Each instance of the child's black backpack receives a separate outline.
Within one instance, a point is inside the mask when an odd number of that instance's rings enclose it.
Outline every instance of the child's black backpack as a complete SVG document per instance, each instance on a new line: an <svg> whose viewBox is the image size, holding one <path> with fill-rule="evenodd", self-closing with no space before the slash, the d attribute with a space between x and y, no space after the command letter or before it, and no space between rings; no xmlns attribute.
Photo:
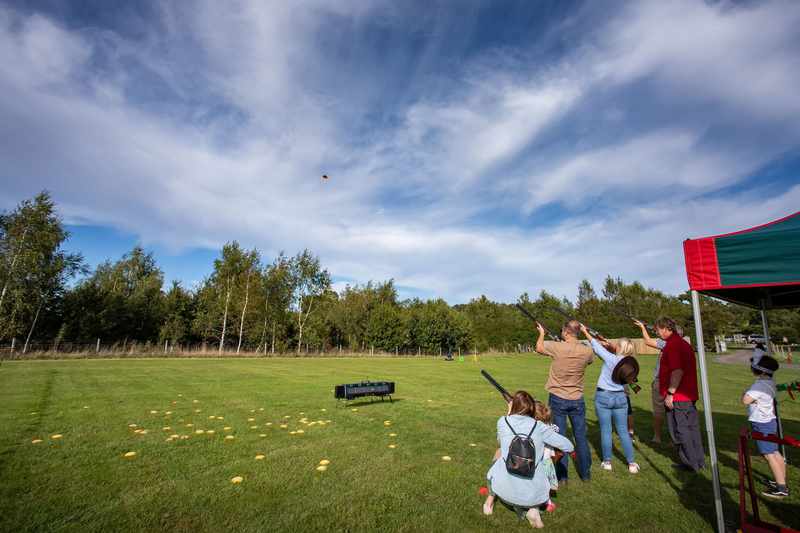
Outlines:
<svg viewBox="0 0 800 533"><path fill-rule="evenodd" d="M530 432L526 435L517 433L508 421L507 417L504 417L506 423L514 435L509 447L508 455L505 461L507 470L509 473L526 478L533 478L535 471L536 450L531 436L539 421L535 421L534 425Z"/></svg>

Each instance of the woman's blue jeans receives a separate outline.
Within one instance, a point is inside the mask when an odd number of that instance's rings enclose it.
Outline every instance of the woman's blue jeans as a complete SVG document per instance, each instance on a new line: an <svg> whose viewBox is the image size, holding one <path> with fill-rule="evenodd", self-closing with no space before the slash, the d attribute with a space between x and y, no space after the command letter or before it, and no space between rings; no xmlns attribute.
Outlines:
<svg viewBox="0 0 800 533"><path fill-rule="evenodd" d="M611 392L597 390L595 398L596 415L600 424L602 461L611 461L612 455L612 422L615 427L621 443L628 464L634 462L634 451L627 424L627 401L624 392Z"/></svg>

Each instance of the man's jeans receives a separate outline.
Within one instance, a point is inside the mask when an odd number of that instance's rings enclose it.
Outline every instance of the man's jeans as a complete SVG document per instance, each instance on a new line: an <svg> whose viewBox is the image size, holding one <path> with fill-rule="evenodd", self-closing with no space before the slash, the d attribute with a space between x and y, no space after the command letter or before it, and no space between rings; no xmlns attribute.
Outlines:
<svg viewBox="0 0 800 533"><path fill-rule="evenodd" d="M567 418L569 418L572 428L575 442L576 454L576 469L580 478L584 480L589 480L591 476L591 456L586 434L586 427L585 404L583 398L576 400L567 400L550 393L549 398L549 404L552 414L554 423L558 426L560 435L567 437ZM555 465L557 480L566 480L568 476L568 454L564 454L561 460Z"/></svg>

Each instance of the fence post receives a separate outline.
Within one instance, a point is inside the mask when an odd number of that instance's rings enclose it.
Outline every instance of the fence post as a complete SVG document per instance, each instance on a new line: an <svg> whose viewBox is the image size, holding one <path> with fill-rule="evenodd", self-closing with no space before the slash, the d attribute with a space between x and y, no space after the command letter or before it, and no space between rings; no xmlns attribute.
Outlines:
<svg viewBox="0 0 800 533"><path fill-rule="evenodd" d="M370 355L373 356L374 356L374 346L375 345L371 346L370 351Z"/></svg>
<svg viewBox="0 0 800 533"><path fill-rule="evenodd" d="M14 337L12 338L11 347L11 353L13 354L15 350L15 348L16 338Z"/></svg>
<svg viewBox="0 0 800 533"><path fill-rule="evenodd" d="M100 349L100 338L97 338L96 345L96 353L99 353Z"/></svg>
<svg viewBox="0 0 800 533"><path fill-rule="evenodd" d="M398 348L397 345L395 350L396 354L396 358L399 354L398 353Z"/></svg>
<svg viewBox="0 0 800 533"><path fill-rule="evenodd" d="M166 354L168 350L168 340L169 339L165 340L164 353Z"/></svg>

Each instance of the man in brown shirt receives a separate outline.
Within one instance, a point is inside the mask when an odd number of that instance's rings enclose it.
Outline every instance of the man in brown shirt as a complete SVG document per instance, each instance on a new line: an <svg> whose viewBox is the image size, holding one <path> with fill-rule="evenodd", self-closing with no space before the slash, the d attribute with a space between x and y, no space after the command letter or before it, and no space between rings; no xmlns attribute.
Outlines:
<svg viewBox="0 0 800 533"><path fill-rule="evenodd" d="M538 353L549 356L553 359L550 368L546 387L549 393L549 404L554 422L558 427L561 435L566 436L568 417L571 424L575 441L576 457L576 469L580 478L587 482L591 476L591 455L586 435L585 403L583 398L584 380L586 366L592 362L594 356L592 348L579 341L580 323L573 320L564 324L561 333L564 342L544 341L545 329L537 323L539 334L535 348ZM568 477L568 456L564 455L556 465L556 472L559 482L565 482Z"/></svg>

